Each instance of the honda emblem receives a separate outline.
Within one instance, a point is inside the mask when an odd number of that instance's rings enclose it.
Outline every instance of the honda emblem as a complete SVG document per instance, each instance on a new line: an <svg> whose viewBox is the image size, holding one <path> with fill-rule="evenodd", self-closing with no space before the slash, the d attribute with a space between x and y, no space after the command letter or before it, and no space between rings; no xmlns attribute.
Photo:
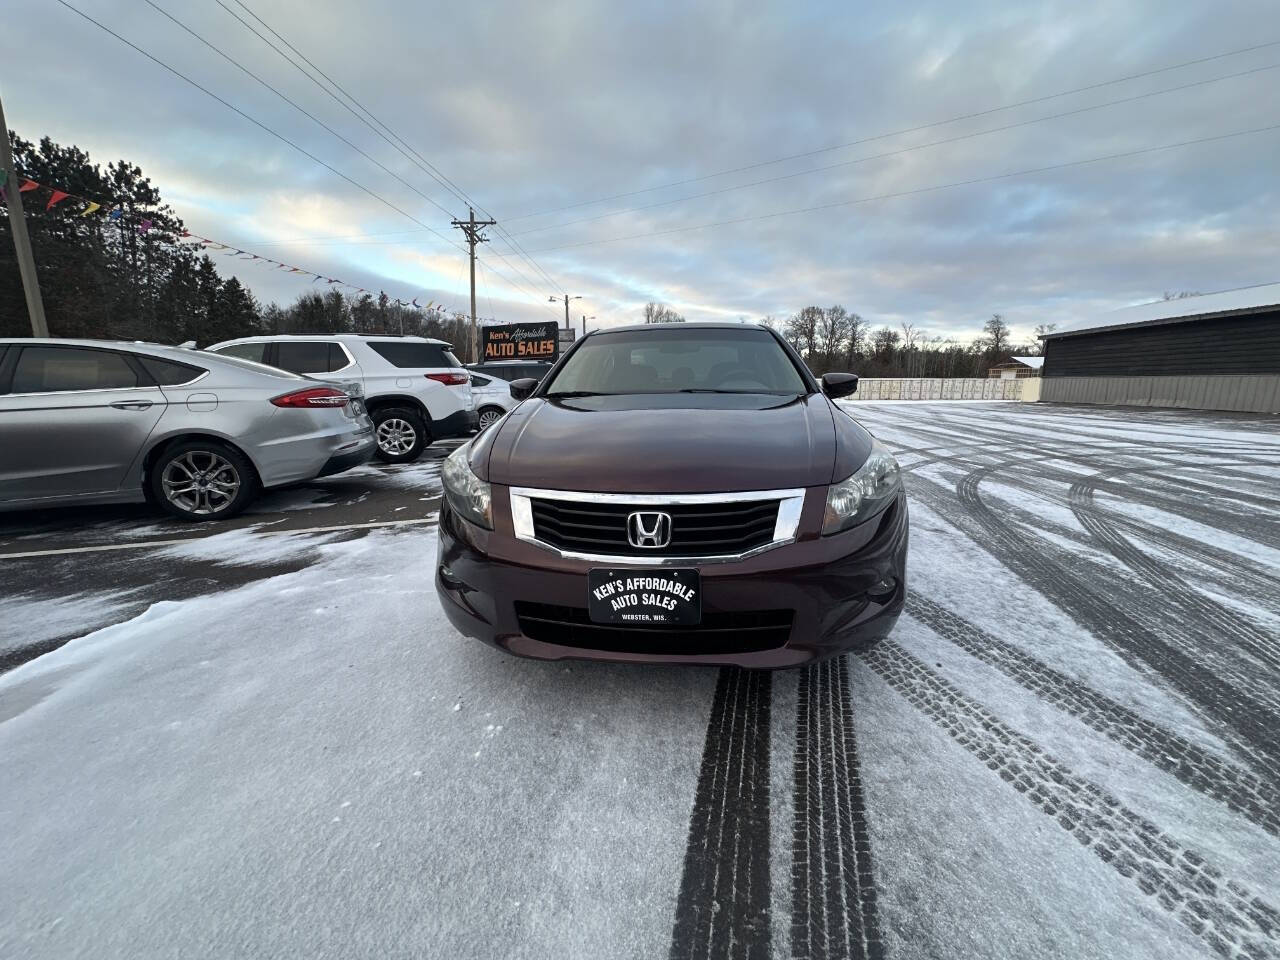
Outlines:
<svg viewBox="0 0 1280 960"><path fill-rule="evenodd" d="M668 513L653 511L631 512L627 518L627 533L629 542L634 548L655 549L665 548L670 544L672 532L672 518Z"/></svg>

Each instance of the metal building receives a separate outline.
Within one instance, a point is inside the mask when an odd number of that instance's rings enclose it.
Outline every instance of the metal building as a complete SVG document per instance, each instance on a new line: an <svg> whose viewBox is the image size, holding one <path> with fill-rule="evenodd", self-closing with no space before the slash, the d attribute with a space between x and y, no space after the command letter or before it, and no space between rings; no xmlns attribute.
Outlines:
<svg viewBox="0 0 1280 960"><path fill-rule="evenodd" d="M1052 402L1087 403L1280 413L1280 282L1253 287L1145 304L1103 314L1046 335L1040 400Z"/></svg>

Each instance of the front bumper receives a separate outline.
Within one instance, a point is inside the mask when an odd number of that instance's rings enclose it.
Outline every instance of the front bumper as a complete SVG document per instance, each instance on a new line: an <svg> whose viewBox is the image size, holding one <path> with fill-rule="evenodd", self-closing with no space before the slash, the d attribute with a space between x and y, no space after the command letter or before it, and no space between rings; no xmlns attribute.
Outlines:
<svg viewBox="0 0 1280 960"><path fill-rule="evenodd" d="M905 602L909 518L905 495L901 494L889 508L857 527L827 538L806 533L803 519L799 540L740 561L701 565L703 629L600 628L587 620L587 572L599 563L562 558L558 553L471 525L444 504L440 519L436 585L445 613L458 631L517 655L545 660L582 659L634 662L715 664L762 668L790 667L869 646L892 630ZM817 498L817 487L806 496L806 506Z"/></svg>
<svg viewBox="0 0 1280 960"><path fill-rule="evenodd" d="M461 410L440 419L432 421L430 428L433 439L444 439L465 436L476 431L478 427L478 413L474 410Z"/></svg>

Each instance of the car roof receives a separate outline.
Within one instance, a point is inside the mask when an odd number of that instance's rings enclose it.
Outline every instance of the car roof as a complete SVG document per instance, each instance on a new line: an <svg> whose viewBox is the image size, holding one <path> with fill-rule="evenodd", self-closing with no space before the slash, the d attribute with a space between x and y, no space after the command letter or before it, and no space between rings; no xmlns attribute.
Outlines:
<svg viewBox="0 0 1280 960"><path fill-rule="evenodd" d="M618 332L638 332L643 331L660 332L665 329L688 329L692 328L703 329L751 329L771 331L770 327L764 324L756 322L716 321L688 321L675 323L639 324L632 324L621 326L595 329L586 334L587 337Z"/></svg>
<svg viewBox="0 0 1280 960"><path fill-rule="evenodd" d="M410 335L402 336L391 334L280 334L276 335L260 335L230 339L209 345L211 347L231 344L278 341L284 340L315 341L367 342L371 341L382 342L404 342L425 343L453 347L449 342L437 339Z"/></svg>
<svg viewBox="0 0 1280 960"><path fill-rule="evenodd" d="M178 357L200 352L190 348L135 340L131 341L81 338L27 338L0 338L0 345L52 346L66 346L105 349L135 349L167 354Z"/></svg>

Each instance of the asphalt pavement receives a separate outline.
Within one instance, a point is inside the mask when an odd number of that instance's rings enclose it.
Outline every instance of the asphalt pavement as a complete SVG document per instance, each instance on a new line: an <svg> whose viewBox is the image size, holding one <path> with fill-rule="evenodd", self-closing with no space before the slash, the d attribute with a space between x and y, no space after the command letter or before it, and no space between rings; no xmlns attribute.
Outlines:
<svg viewBox="0 0 1280 960"><path fill-rule="evenodd" d="M441 462L461 441L431 444L417 463L394 465L372 462L332 477L265 492L241 516L219 523L192 523L169 518L146 505L99 506L0 514L0 628L0 671L10 669L89 631L131 618L157 601L183 599L216 592L302 568L315 558L310 550L291 548L247 562L218 547L234 532L291 538L296 546L321 536L325 541L363 536L372 529L435 523L441 490L439 476ZM18 610L43 612L37 624L21 622ZM200 551L195 541L217 538L211 550Z"/></svg>

